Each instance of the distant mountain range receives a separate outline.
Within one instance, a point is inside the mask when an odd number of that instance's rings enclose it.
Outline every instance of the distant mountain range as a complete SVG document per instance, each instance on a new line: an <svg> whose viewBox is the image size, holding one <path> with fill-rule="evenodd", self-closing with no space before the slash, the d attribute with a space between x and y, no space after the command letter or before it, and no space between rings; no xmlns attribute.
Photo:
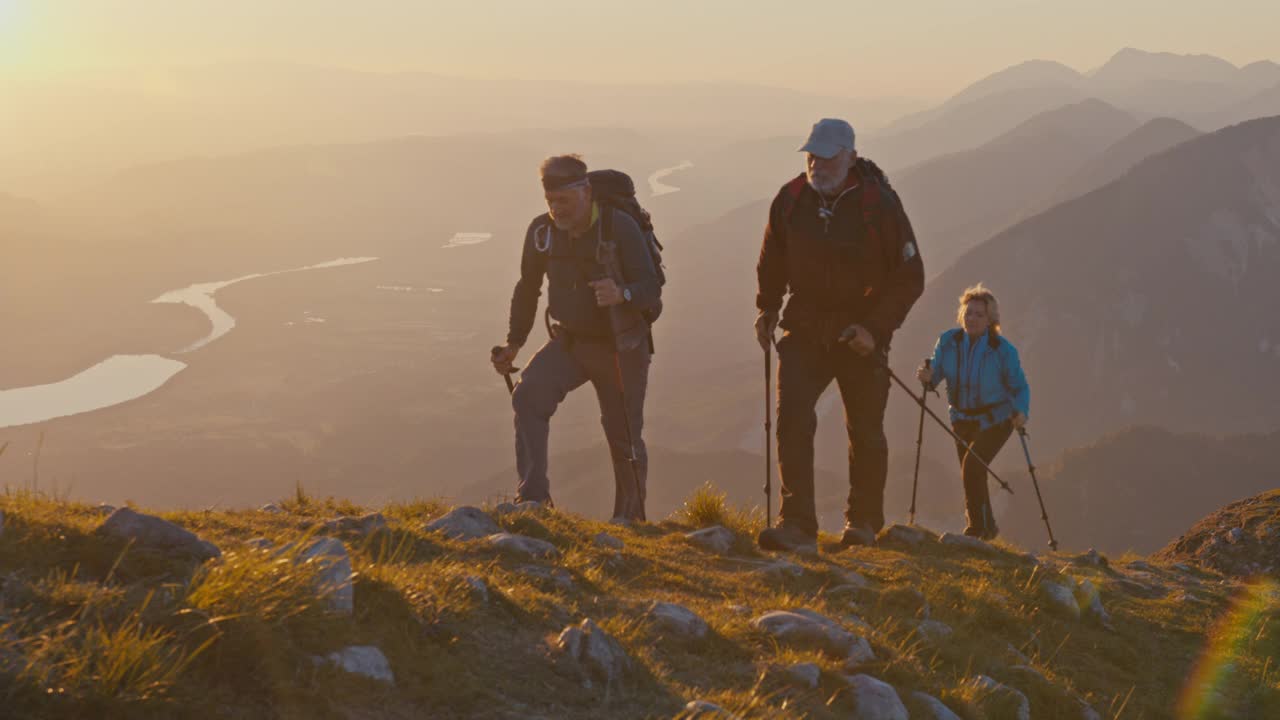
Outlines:
<svg viewBox="0 0 1280 720"><path fill-rule="evenodd" d="M1140 121L1166 116L1180 119L1200 129L1211 130L1257 117L1280 114L1280 65L1266 60L1240 68L1213 56L1154 53L1126 47L1099 68L1086 74L1056 62L1034 60L1012 66L973 83L936 107L904 117L869 138L867 149L889 167L901 169L941 154L971 149L995 138L1031 116L1090 97L1100 99L1131 114Z"/></svg>
<svg viewBox="0 0 1280 720"><path fill-rule="evenodd" d="M1138 128L1138 122L1130 115L1099 100L1087 100L1039 114L974 150L943 155L897 174L892 179L907 207L921 247L928 250L927 265L933 272L945 268L965 251L1014 223L1029 207L1041 204L1064 182L1076 176L1098 153Z"/></svg>

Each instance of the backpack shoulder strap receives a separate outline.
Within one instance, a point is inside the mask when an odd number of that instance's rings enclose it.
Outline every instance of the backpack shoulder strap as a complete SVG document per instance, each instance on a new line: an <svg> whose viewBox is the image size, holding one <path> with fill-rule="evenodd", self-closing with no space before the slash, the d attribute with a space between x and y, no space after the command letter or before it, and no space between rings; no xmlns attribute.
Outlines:
<svg viewBox="0 0 1280 720"><path fill-rule="evenodd" d="M800 197L808 182L806 174L801 173L783 186L781 193L783 200L783 218L788 222Z"/></svg>
<svg viewBox="0 0 1280 720"><path fill-rule="evenodd" d="M599 206L600 210L600 242L614 243L613 230L614 213L619 211L610 205L601 203Z"/></svg>

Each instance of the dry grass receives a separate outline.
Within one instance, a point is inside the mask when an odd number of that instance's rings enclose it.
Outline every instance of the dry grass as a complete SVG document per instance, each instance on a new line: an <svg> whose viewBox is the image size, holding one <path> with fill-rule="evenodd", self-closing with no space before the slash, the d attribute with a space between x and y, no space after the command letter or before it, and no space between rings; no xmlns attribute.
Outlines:
<svg viewBox="0 0 1280 720"><path fill-rule="evenodd" d="M94 535L102 518L93 508L24 492L0 496L5 523L0 543L0 705L16 717L306 717L472 717L641 718L677 716L691 698L710 700L746 718L839 718L853 711L840 659L783 647L750 626L751 618L768 610L807 608L862 630L878 659L857 669L894 685L905 699L916 690L941 698L966 720L1003 717L985 705L974 677L982 673L1025 692L1035 718L1079 718L1073 697L1085 697L1105 718L1166 718L1206 648L1225 647L1218 709L1280 717L1275 596L1254 594L1249 616L1233 626L1221 622L1240 604L1234 589L1207 575L1197 580L1204 603L1182 602L1172 573L1166 598L1144 599L1119 593L1106 570L1068 568L1099 585L1116 629L1056 618L1040 609L1038 581L1044 575L1012 552L982 557L932 543L910 552L891 548L859 549L793 560L805 569L799 577L767 577L756 572L769 558L750 547L763 518L729 507L713 486L701 488L670 522L624 529L558 512L522 512L499 517L503 528L552 542L560 558L534 561L497 553L484 545L426 533L423 525L446 508L431 500L384 507L390 528L368 537L343 534L355 572L355 616L334 615L315 588L316 568L293 560L328 517L368 512L342 500L312 498L300 489L280 504L287 512L233 511L165 514L223 548L223 558L197 567ZM555 669L547 648L561 628L589 616L618 639L635 661L636 672L618 687L590 686ZM913 587L925 596L930 616L955 630L950 639L934 645L919 634L917 613L874 592L852 596L827 591L846 582L854 571L882 590ZM397 675L394 689L351 676L311 660L349 645L378 645ZM701 641L662 633L645 618L654 600L681 603L707 620L712 633ZM731 528L741 540L730 557L712 556L690 547L681 534L713 523ZM789 688L772 669L812 661L823 670L819 688ZM592 542L601 531L624 540L621 552ZM259 536L282 550L264 552L245 544ZM1030 683L1016 665L1032 666L1046 681ZM488 585L487 602L472 588L474 579Z"/></svg>

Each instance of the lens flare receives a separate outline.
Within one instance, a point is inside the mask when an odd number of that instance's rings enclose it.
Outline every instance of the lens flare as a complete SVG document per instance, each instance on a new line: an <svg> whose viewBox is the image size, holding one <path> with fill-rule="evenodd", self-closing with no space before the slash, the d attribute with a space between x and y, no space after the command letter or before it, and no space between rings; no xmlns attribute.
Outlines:
<svg viewBox="0 0 1280 720"><path fill-rule="evenodd" d="M1246 586L1235 599L1231 607L1209 634L1206 647L1181 692L1177 706L1177 717L1181 720L1197 720L1201 718L1218 717L1226 708L1221 706L1227 699L1228 686L1241 661L1252 654L1252 645L1260 636L1268 619L1280 602L1280 584L1270 580L1261 580Z"/></svg>

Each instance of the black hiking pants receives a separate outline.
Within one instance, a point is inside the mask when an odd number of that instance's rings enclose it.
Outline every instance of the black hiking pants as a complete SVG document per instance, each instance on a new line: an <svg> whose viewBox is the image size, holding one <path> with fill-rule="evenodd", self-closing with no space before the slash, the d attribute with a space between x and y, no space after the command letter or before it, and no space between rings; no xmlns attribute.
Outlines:
<svg viewBox="0 0 1280 720"><path fill-rule="evenodd" d="M868 525L877 532L884 526L883 500L887 471L888 450L883 424L890 382L887 370L881 364L885 356L878 351L870 357L860 357L844 344L824 344L787 333L778 342L778 417L777 436L781 485L781 521L813 536L818 531L814 487L814 439L817 428L816 408L819 398L835 379L844 405L849 445L849 491L845 518L851 523Z"/></svg>
<svg viewBox="0 0 1280 720"><path fill-rule="evenodd" d="M961 421L953 423L953 430L969 445L956 443L957 454L961 464L968 527L984 535L993 535L998 531L989 497L988 472L982 464L970 458L970 453L975 454L989 465L1012 434L1012 425L1008 420L980 431L978 421Z"/></svg>

